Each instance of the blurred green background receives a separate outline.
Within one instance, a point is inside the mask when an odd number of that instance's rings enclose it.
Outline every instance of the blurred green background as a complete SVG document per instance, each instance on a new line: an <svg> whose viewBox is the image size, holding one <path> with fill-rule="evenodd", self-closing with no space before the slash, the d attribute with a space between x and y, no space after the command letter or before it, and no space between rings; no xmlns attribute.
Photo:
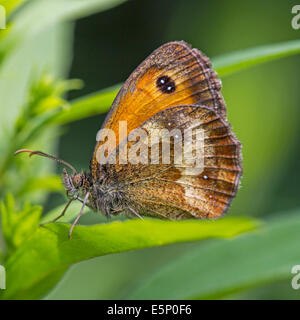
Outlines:
<svg viewBox="0 0 300 320"><path fill-rule="evenodd" d="M69 92L66 100L72 100L93 92L124 82L136 66L155 49L163 43L174 40L184 40L202 51L211 58L232 51L290 40L299 39L300 31L291 28L291 8L297 2L291 1L254 0L248 1L226 0L201 1L185 0L133 0L99 13L92 14L72 22L55 23L22 44L7 67L7 77L0 80L0 113L9 108L12 114L22 100L26 85L34 74L50 70L54 76L83 79L84 85L83 89ZM299 85L300 55L295 55L247 69L224 78L222 92L227 105L228 119L243 145L243 159L244 173L241 188L227 215L243 215L267 218L300 207L299 185L300 175L299 149L300 141L300 96ZM206 246L202 243L179 244L106 256L79 263L71 267L60 283L47 295L45 299L108 299L121 298L132 287L155 269L184 252L198 246ZM77 168L87 169L94 147L96 134L100 127L105 115L97 115L53 129L57 137L45 140L46 150L57 150L57 155ZM227 298L272 299L300 298L300 293L290 287L290 282L286 280L235 294L230 294ZM62 193L52 193L45 201L46 212L67 200ZM90 213L82 217L81 224L91 224L105 220L98 214ZM19 78L22 73L24 87L14 87L15 76ZM9 117L1 125L3 131L9 130ZM32 202L41 203L41 197L32 194ZM9 95L9 90L15 90L15 95ZM44 160L34 161L35 166ZM18 172L11 179L15 182ZM62 168L56 168L58 174Z"/></svg>

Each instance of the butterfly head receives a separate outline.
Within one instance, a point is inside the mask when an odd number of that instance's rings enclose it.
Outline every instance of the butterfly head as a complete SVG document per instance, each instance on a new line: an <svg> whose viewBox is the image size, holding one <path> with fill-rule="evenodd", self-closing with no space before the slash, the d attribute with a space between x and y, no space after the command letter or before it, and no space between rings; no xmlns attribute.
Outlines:
<svg viewBox="0 0 300 320"><path fill-rule="evenodd" d="M81 195L86 193L85 191L87 190L89 185L86 174L84 173L78 173L76 172L70 175L64 167L63 171L62 180L68 195L76 196L77 195Z"/></svg>

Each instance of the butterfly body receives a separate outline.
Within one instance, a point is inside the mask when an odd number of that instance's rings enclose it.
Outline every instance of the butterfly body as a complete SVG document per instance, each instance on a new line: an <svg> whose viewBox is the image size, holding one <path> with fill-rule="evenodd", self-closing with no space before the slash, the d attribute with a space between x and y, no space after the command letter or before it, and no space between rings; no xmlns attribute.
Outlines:
<svg viewBox="0 0 300 320"><path fill-rule="evenodd" d="M75 197L79 200L83 201L82 198L88 193L90 194L88 201L86 205L92 209L92 210L101 212L108 217L112 215L116 212L124 211L126 207L126 200L122 191L122 188L118 185L116 181L112 180L108 175L103 168L100 177L99 174L95 180L91 173L83 172L79 174L71 175L65 171L63 174L62 180L66 190L69 197ZM75 183L75 179L77 180Z"/></svg>

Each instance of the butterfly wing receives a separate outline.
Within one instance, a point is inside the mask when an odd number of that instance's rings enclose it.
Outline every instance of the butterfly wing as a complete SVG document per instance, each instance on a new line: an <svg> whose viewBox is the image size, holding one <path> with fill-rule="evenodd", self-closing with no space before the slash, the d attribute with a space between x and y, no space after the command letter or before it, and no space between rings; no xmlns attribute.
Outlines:
<svg viewBox="0 0 300 320"><path fill-rule="evenodd" d="M128 132L130 132L138 127L155 114L167 108L178 105L193 104L208 106L214 109L217 114L225 119L226 115L226 110L224 101L220 93L221 83L216 74L212 69L208 58L197 49L192 49L189 45L182 41L178 41L165 44L156 50L146 59L138 67L131 75L125 83L116 97L110 110L102 127L112 129L116 135L118 146L119 140L119 122L126 120ZM95 175L99 167L96 157L98 148L101 146L101 142L96 144L93 158L91 162L91 171Z"/></svg>
<svg viewBox="0 0 300 320"><path fill-rule="evenodd" d="M137 144L129 135L127 144L121 143L117 149L117 164L108 164L106 168L118 183L127 202L140 214L149 215L172 219L189 218L193 217L202 218L213 218L221 216L228 208L237 191L242 171L241 165L240 144L232 132L229 124L211 107L195 105L183 105L169 108L159 112L143 123L138 129L144 130L148 134L139 140L139 150L143 150L147 163L134 164L130 162L126 164L119 164L120 156L126 147L128 156L130 156L130 150ZM182 156L175 153L175 146L179 144L174 139L170 139L170 163L164 164L162 157L163 141L169 142L163 139L157 140L156 136L162 129L169 129L165 133L174 132L182 137L189 133L193 139L189 146L193 150L199 146L195 137L195 129L199 129L202 134L202 150L198 153L202 159L202 167L196 166L188 157L194 153L183 152L187 157L180 162L177 158ZM159 160L156 164L150 163L150 153L156 144L148 141L160 141ZM189 127L194 130L188 132Z"/></svg>

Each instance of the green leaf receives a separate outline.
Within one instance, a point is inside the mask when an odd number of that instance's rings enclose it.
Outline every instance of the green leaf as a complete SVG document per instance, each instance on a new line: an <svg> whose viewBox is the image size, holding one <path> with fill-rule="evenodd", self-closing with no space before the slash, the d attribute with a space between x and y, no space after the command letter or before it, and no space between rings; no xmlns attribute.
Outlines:
<svg viewBox="0 0 300 320"><path fill-rule="evenodd" d="M0 250L0 264L4 264L3 263L5 259L5 254L2 250L1 248Z"/></svg>
<svg viewBox="0 0 300 320"><path fill-rule="evenodd" d="M53 122L57 124L63 124L67 123L88 117L94 115L107 112L112 103L120 88L120 85L117 85L110 88L105 89L83 97L76 100L70 103L70 107L59 111L55 117L54 116Z"/></svg>
<svg viewBox="0 0 300 320"><path fill-rule="evenodd" d="M64 190L61 180L61 177L57 175L49 175L45 176L39 177L34 177L27 180L26 182L18 192L17 196L21 196L22 197L27 194L30 193L43 190L49 192L60 192Z"/></svg>
<svg viewBox="0 0 300 320"><path fill-rule="evenodd" d="M59 219L58 221L68 223L74 220L78 215L82 206L82 203L78 201L73 201L64 216ZM61 214L64 209L66 205L67 201L62 205L58 207L57 207L46 214L41 218L41 223L45 223L53 221L53 220ZM85 215L87 211L84 211L83 215Z"/></svg>
<svg viewBox="0 0 300 320"><path fill-rule="evenodd" d="M5 266L7 273L7 288L0 297L4 299L21 299L28 298L28 292L31 299L38 299L47 291L41 292L39 283L47 284L47 278L57 279L67 267L74 263L99 256L136 249L158 246L179 242L202 240L209 238L230 238L240 233L251 230L259 225L258 221L247 218L226 218L214 221L201 221L197 220L177 221L165 221L152 219L138 220L128 220L124 222L115 222L91 226L75 226L71 241L67 238L70 225L59 223L47 224L40 228L8 260Z"/></svg>
<svg viewBox="0 0 300 320"><path fill-rule="evenodd" d="M295 54L300 53L300 40L294 40L286 42L261 46L238 51L216 57L212 59L213 65L217 72L218 72L219 76L223 77L250 67L259 64Z"/></svg>
<svg viewBox="0 0 300 320"><path fill-rule="evenodd" d="M1 212L2 230L5 242L7 249L9 255L18 248L29 236L35 232L38 227L41 214L42 208L38 206L32 206L27 202L22 210L18 210L15 205L13 196L9 193L7 196L6 202L1 202L0 207Z"/></svg>
<svg viewBox="0 0 300 320"><path fill-rule="evenodd" d="M29 89L29 96L23 109L27 111L29 117L24 120L29 121L31 117L62 106L67 105L67 101L66 101L61 97L72 90L77 90L81 89L83 85L82 81L77 79L73 79L61 81L56 80L49 74L44 73L38 78L34 80Z"/></svg>
<svg viewBox="0 0 300 320"><path fill-rule="evenodd" d="M235 238L228 241L214 241L203 246L196 247L187 253L157 270L124 298L131 299L184 299L197 298L201 299L214 298L220 298L230 293L245 289L262 284L291 278L291 269L293 265L299 264L300 258L299 244L300 240L300 216L299 211L294 214L283 213L280 218L271 220L264 224L264 227L258 230Z"/></svg>
<svg viewBox="0 0 300 320"><path fill-rule="evenodd" d="M39 161L39 159L33 159L29 161L25 157L17 159L12 156L16 149L13 145L23 142L23 137L27 136L27 132L22 132L15 137L16 122L29 95L30 86L35 80L39 80L46 71L56 79L60 79L65 76L70 62L70 50L71 40L70 35L74 32L71 24L66 23L63 25L56 25L46 29L36 37L29 39L21 44L17 50L7 57L1 66L0 79L0 87L1 105L6 107L0 107L0 197L9 192L16 193L27 179L33 176L45 175L55 171L55 163L48 161ZM30 141L27 146L49 153L54 153L54 147L56 147L59 130L53 126L45 126L35 137L34 141ZM41 203L45 198L45 192L35 192L26 196L26 199L36 203ZM21 203L24 199L17 197L16 202ZM29 122L25 126L32 126ZM18 147L25 148L24 144ZM0 35L3 35L2 31L0 31ZM24 8L20 8L20 12Z"/></svg>
<svg viewBox="0 0 300 320"><path fill-rule="evenodd" d="M6 13L7 17L15 10L25 2L28 0L1 0L0 3L0 5L4 6L5 10L6 8Z"/></svg>
<svg viewBox="0 0 300 320"><path fill-rule="evenodd" d="M16 13L13 20L12 28L7 33L0 43L0 57L3 59L10 50L14 49L23 42L37 35L48 27L60 22L74 20L89 15L98 11L103 11L111 8L125 1L126 0L84 0L86 1L78 0L41 0L37 1L32 1L19 12Z"/></svg>

